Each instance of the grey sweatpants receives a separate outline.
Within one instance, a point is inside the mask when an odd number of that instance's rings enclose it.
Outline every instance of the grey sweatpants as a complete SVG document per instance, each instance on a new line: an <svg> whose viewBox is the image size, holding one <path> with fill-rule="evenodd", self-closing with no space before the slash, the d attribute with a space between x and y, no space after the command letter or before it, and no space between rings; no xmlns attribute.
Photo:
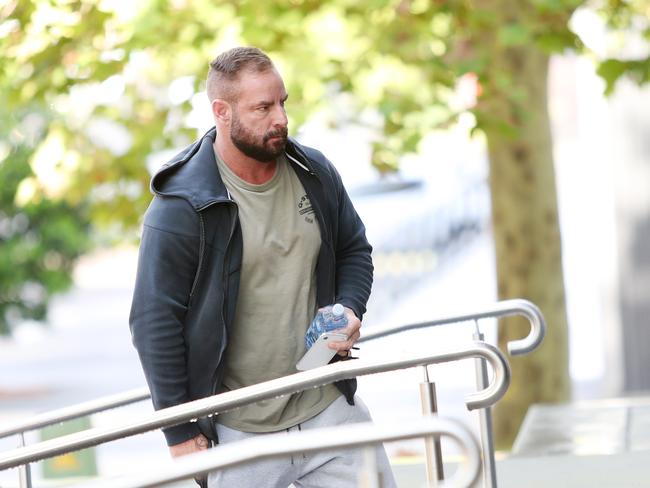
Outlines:
<svg viewBox="0 0 650 488"><path fill-rule="evenodd" d="M210 473L208 479L208 488L286 488L292 483L298 488L357 488L358 471L363 467L363 448L354 448L294 455L259 461ZM322 412L314 417L289 429L289 433L309 429L343 425L349 423L370 422L371 418L367 408L359 398L355 396L355 406L349 406L342 395ZM395 488L396 484L383 446L376 447L377 465L383 480L383 488ZM217 432L220 444L224 444L266 434L240 432L217 423Z"/></svg>

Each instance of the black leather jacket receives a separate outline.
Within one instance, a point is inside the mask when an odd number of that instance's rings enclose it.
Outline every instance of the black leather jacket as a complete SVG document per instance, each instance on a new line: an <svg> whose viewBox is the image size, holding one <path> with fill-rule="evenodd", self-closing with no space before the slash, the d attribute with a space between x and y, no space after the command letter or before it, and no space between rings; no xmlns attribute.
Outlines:
<svg viewBox="0 0 650 488"><path fill-rule="evenodd" d="M221 382L223 372L222 359L227 346L228 330L232 325L238 292L242 254L242 238L236 203L231 200L218 172L213 150L216 132L214 128L176 156L153 177L151 184L154 197L145 215L135 288L130 317L130 326L134 345L137 349L156 409L169 407L214 394ZM361 320L371 290L373 271L370 246L365 237L365 229L351 202L333 165L318 151L302 146L290 138L287 144L286 155L304 187L319 222L322 242L316 265L317 303L319 307L338 302L352 309ZM200 432L210 438L215 437L208 420L200 418L199 422L182 424L164 430L168 445L178 444L194 437ZM346 380L337 384L351 404L356 388L356 380Z"/></svg>

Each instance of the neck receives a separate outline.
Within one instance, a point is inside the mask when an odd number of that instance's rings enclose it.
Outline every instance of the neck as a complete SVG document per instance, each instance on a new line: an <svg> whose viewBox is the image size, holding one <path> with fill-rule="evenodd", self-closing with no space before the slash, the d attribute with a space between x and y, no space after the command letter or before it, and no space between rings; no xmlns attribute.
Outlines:
<svg viewBox="0 0 650 488"><path fill-rule="evenodd" d="M262 184L270 180L275 174L277 164L275 160L270 162L262 162L249 157L244 154L236 147L232 143L225 135L221 135L224 131L217 131L217 135L214 144L215 150L221 159L238 177L247 182L253 184Z"/></svg>

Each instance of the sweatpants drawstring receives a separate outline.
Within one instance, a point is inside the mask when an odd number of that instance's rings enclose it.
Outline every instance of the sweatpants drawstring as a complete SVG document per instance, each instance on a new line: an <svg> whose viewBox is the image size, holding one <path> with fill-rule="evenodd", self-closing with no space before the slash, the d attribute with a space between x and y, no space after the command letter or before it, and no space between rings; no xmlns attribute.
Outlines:
<svg viewBox="0 0 650 488"><path fill-rule="evenodd" d="M303 460L306 460L306 454L303 452L302 454ZM299 432L301 432L301 424L297 424Z"/></svg>

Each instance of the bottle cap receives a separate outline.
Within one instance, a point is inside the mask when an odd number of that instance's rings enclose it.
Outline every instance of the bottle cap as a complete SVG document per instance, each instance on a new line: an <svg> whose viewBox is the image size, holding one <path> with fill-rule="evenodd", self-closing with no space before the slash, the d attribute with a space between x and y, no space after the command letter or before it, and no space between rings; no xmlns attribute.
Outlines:
<svg viewBox="0 0 650 488"><path fill-rule="evenodd" d="M341 304L337 303L338 304L334 304L332 308L332 312L334 316L340 316L344 315L345 311L344 307Z"/></svg>

